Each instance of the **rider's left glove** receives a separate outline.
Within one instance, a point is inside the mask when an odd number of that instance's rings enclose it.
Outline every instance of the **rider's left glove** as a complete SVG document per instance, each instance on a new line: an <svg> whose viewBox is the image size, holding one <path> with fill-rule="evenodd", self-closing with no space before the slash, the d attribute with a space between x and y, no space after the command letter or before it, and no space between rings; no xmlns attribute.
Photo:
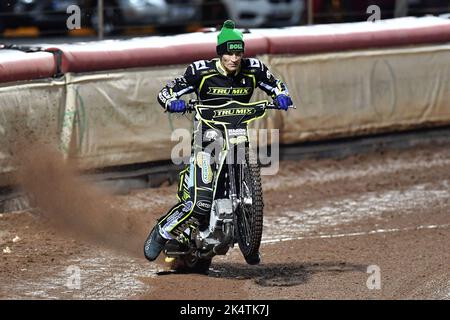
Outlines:
<svg viewBox="0 0 450 320"><path fill-rule="evenodd" d="M288 96L284 94L278 94L280 95L276 96L276 100L279 108L287 111L289 107L293 105L292 99Z"/></svg>
<svg viewBox="0 0 450 320"><path fill-rule="evenodd" d="M168 111L171 112L182 112L186 111L186 105L185 101L180 99L176 99L176 100L171 101L168 107Z"/></svg>

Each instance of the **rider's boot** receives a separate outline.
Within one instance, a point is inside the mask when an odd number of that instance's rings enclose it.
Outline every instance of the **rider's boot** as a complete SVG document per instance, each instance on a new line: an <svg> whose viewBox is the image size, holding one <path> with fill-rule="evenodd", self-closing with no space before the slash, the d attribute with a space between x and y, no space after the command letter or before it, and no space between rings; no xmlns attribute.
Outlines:
<svg viewBox="0 0 450 320"><path fill-rule="evenodd" d="M246 262L251 265L256 265L260 263L261 259L260 253L258 252L256 253L251 255L247 257L245 257Z"/></svg>
<svg viewBox="0 0 450 320"><path fill-rule="evenodd" d="M189 235L183 232L182 234L175 239L173 239L169 240L165 246L166 251L169 252L184 252L189 250Z"/></svg>
<svg viewBox="0 0 450 320"><path fill-rule="evenodd" d="M145 243L144 250L145 257L150 261L154 261L159 255L163 249L168 240L162 237L159 231L160 227L157 223L154 228L152 230Z"/></svg>

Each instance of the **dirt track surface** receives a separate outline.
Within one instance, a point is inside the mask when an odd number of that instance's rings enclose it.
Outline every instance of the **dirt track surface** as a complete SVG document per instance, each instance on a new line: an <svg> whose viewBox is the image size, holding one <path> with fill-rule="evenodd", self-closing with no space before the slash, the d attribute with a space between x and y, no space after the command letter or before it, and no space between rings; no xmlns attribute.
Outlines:
<svg viewBox="0 0 450 320"><path fill-rule="evenodd" d="M142 256L142 244L155 219L165 212L175 201L175 186L136 191L129 195L111 196L96 192L59 174L31 189L41 209L27 212L0 215L0 299L450 299L450 165L450 145L395 151L351 157L341 160L316 160L282 162L278 175L263 177L265 208L264 235L261 249L262 263L258 266L247 265L236 247L225 256L215 257L208 275L177 274L169 272L164 262L149 263ZM48 223L56 215L62 216L58 225ZM80 276L79 288L72 278L78 269ZM70 227L77 220L75 231Z"/></svg>

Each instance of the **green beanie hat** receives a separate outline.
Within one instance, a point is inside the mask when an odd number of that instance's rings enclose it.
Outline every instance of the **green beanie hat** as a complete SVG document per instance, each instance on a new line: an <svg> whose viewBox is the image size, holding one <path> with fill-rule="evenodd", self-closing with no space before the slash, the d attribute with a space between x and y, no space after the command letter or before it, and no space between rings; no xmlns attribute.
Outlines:
<svg viewBox="0 0 450 320"><path fill-rule="evenodd" d="M244 52L244 46L243 35L241 31L235 28L235 23L231 20L226 20L223 25L221 30L217 37L217 45L216 50L218 55L220 56L228 52L233 51Z"/></svg>

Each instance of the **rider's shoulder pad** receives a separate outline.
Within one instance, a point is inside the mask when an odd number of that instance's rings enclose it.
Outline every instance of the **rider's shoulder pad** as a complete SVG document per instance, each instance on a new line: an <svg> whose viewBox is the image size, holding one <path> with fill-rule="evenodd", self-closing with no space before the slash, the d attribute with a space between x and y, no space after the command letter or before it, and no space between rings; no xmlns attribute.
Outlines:
<svg viewBox="0 0 450 320"><path fill-rule="evenodd" d="M253 58L244 58L242 61L242 65L244 69L253 69L253 70L257 69L262 70L264 69L264 65L259 59Z"/></svg>
<svg viewBox="0 0 450 320"><path fill-rule="evenodd" d="M195 72L199 72L207 70L212 68L212 64L211 60L197 60L199 61L194 61L191 65L193 69Z"/></svg>

